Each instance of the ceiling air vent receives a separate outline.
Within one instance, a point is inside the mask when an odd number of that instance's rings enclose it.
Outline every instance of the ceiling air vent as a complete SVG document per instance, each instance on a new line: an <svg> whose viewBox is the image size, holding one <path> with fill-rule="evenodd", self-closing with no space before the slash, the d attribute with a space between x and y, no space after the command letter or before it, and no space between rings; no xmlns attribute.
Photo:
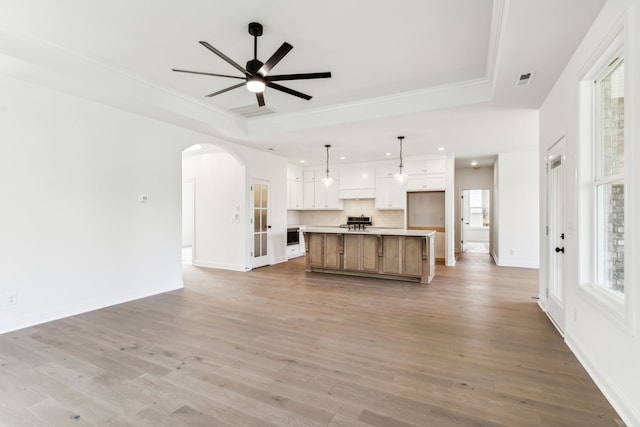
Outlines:
<svg viewBox="0 0 640 427"><path fill-rule="evenodd" d="M274 109L266 106L260 107L254 104L250 104L245 106L234 108L230 110L232 112L248 118L276 113Z"/></svg>
<svg viewBox="0 0 640 427"><path fill-rule="evenodd" d="M516 81L515 86L524 86L529 85L533 77L534 73L532 72L527 72L529 73L524 73L519 76Z"/></svg>

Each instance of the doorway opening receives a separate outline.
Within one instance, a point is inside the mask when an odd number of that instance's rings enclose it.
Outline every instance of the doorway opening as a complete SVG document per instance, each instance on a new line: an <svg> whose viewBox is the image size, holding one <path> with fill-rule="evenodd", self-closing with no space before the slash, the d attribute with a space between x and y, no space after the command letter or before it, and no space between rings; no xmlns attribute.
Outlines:
<svg viewBox="0 0 640 427"><path fill-rule="evenodd" d="M491 228L490 219L491 215L490 208L490 190L486 189L470 189L466 190L462 190L461 199L461 221L462 225L461 242L461 248L463 253L472 253L489 254L490 250L490 244Z"/></svg>
<svg viewBox="0 0 640 427"><path fill-rule="evenodd" d="M206 143L192 145L182 153L182 263L201 267L218 268L242 271L248 271L248 254L247 247L248 218L247 210L248 200L245 165L233 153L222 146Z"/></svg>

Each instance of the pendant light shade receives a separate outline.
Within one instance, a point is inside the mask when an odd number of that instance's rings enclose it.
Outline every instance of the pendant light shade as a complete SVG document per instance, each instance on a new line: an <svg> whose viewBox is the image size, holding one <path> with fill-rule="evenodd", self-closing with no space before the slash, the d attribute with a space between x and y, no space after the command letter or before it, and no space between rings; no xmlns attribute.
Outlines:
<svg viewBox="0 0 640 427"><path fill-rule="evenodd" d="M325 144L326 152L326 176L322 178L322 181L326 188L329 188L334 182L333 178L330 177L329 162L329 148L332 146L327 144L326 146Z"/></svg>
<svg viewBox="0 0 640 427"><path fill-rule="evenodd" d="M403 142L404 136L398 136L400 147L400 160L399 171L395 174L394 175L394 179L400 183L402 185L406 185L406 184L408 180L408 176L405 171L404 169L403 158Z"/></svg>

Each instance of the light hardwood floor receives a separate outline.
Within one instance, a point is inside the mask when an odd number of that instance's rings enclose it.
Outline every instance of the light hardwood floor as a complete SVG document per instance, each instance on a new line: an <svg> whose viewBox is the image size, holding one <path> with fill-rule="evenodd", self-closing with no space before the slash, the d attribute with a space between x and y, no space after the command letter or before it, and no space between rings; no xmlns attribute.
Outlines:
<svg viewBox="0 0 640 427"><path fill-rule="evenodd" d="M303 258L245 273L185 267L184 289L0 335L0 426L335 426L619 426L623 424L532 298L537 292L537 270L495 267L487 255L467 254L454 269L438 265L435 280L429 285L305 272Z"/></svg>

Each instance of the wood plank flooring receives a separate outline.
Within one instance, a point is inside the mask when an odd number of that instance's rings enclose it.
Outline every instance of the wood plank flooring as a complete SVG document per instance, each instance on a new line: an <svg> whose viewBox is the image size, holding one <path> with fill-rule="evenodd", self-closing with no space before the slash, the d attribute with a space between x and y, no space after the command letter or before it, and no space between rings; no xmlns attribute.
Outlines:
<svg viewBox="0 0 640 427"><path fill-rule="evenodd" d="M185 289L148 298L0 335L0 426L330 426L334 427L381 426L624 426L532 298L537 294L537 270L495 267L488 255L466 254L454 269L438 265L435 280L429 285L305 272L303 258L245 273L185 267Z"/></svg>

